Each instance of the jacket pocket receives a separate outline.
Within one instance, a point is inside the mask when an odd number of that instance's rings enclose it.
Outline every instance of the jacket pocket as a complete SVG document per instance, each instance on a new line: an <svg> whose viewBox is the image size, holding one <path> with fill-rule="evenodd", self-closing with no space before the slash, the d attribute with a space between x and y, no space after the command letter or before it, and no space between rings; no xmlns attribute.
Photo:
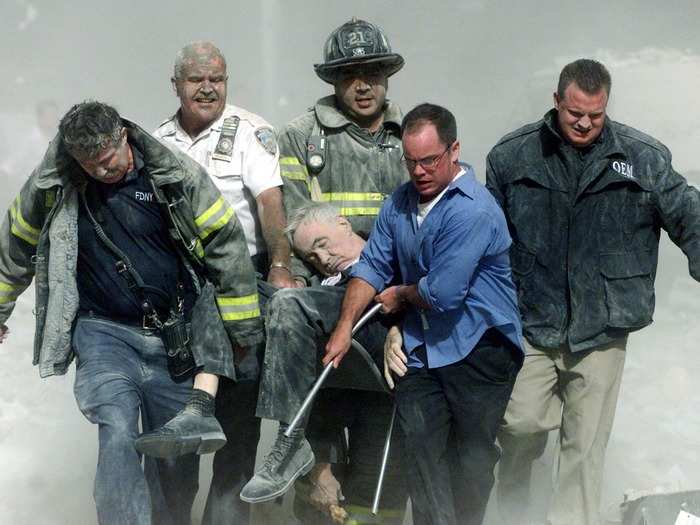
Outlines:
<svg viewBox="0 0 700 525"><path fill-rule="evenodd" d="M512 272L520 276L525 276L530 274L533 270L536 257L535 254L529 252L518 246L514 246L510 253Z"/></svg>
<svg viewBox="0 0 700 525"><path fill-rule="evenodd" d="M543 298L542 294L543 286L543 279L546 273L544 267L538 263L537 256L520 246L516 245L510 251L511 266L513 281L516 287L518 302L520 313L523 319L528 319L534 317L540 318L543 314Z"/></svg>
<svg viewBox="0 0 700 525"><path fill-rule="evenodd" d="M640 328L647 325L651 322L655 302L653 282L651 254L646 249L632 252L600 254L600 271L603 276L604 282L605 301L608 312L608 326L616 328Z"/></svg>

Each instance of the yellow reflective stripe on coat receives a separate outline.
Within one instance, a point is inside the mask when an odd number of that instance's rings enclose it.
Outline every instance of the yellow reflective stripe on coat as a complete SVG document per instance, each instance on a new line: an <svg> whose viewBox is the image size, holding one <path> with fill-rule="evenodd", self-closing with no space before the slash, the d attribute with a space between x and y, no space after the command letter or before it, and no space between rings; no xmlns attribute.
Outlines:
<svg viewBox="0 0 700 525"><path fill-rule="evenodd" d="M261 315L259 305L258 293L254 293L246 296L238 297L231 297L217 296L216 300L222 320L227 321L235 321L259 317Z"/></svg>
<svg viewBox="0 0 700 525"><path fill-rule="evenodd" d="M2 282L0 282L0 304L5 304L13 302L17 299L21 292L24 287L19 285L14 285Z"/></svg>
<svg viewBox="0 0 700 525"><path fill-rule="evenodd" d="M234 214L233 208L224 200L223 196L220 196L213 205L195 219L195 223L198 229L198 233L201 240L205 240L208 236L222 228L230 221Z"/></svg>
<svg viewBox="0 0 700 525"><path fill-rule="evenodd" d="M341 215L348 216L368 215L373 216L378 215L384 200L385 196L381 193L353 192L329 192L322 194L322 200L333 204L339 207Z"/></svg>
<svg viewBox="0 0 700 525"><path fill-rule="evenodd" d="M40 233L40 230L30 225L24 218L21 213L21 201L19 195L15 200L10 209L11 221L11 233L24 240L33 246L37 246Z"/></svg>
<svg viewBox="0 0 700 525"><path fill-rule="evenodd" d="M291 180L297 180L306 182L308 178L308 173L306 167L295 157L282 157L279 159L280 169L280 174L285 177Z"/></svg>

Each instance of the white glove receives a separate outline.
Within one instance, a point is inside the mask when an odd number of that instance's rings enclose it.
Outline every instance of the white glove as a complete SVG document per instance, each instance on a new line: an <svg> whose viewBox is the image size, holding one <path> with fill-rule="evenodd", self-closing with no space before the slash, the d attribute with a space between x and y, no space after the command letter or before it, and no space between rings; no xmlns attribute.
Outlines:
<svg viewBox="0 0 700 525"><path fill-rule="evenodd" d="M390 389L394 389L394 382L391 371L400 377L404 376L407 371L406 363L408 359L402 350L402 345L403 341L401 332L397 326L392 326L389 331L385 340L384 347L384 376Z"/></svg>

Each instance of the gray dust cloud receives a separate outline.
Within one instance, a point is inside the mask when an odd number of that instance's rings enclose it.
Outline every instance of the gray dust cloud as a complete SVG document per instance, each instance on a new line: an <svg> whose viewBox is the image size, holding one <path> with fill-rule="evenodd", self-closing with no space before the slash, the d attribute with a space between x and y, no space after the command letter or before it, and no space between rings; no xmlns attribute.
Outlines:
<svg viewBox="0 0 700 525"><path fill-rule="evenodd" d="M0 204L4 211L43 154L57 119L74 103L91 98L111 103L124 115L150 130L176 110L178 102L169 82L175 53L186 42L201 39L214 40L226 55L229 66L229 101L260 114L278 127L307 108L331 89L313 74L312 63L321 61L321 48L329 32L353 16L375 22L386 30L393 48L405 57L406 67L390 80L389 96L407 110L423 100L445 105L457 115L464 160L473 164L483 181L485 155L503 134L542 116L551 106L559 69L574 58L591 57L606 63L613 77L610 116L655 136L673 151L675 169L700 187L700 111L696 100L700 89L700 3L694 0L665 3L651 0L607 2L515 1L490 2L477 0L435 2L371 0L312 2L270 0L197 3L180 0L145 2L2 0L0 4L0 53L3 59L0 86ZM700 489L700 420L695 409L700 403L699 378L700 297L698 284L689 277L686 257L663 235L658 276L655 324L631 336L616 420L607 455L603 510L611 518L625 491ZM26 291L9 322L10 338L0 348L0 522L8 524L96 524L92 495L98 431L80 415L72 394L73 373L41 381L31 363L33 290ZM551 483L553 443L536 466L537 490L533 500L544 508ZM208 467L204 460L202 487L207 487ZM260 513L256 522L271 522ZM201 496L194 513L201 513Z"/></svg>

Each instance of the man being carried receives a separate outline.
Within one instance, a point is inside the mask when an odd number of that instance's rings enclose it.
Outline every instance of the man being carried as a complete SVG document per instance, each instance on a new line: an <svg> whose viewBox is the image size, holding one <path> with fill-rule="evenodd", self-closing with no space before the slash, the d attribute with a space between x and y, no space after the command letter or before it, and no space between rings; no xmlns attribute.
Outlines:
<svg viewBox="0 0 700 525"><path fill-rule="evenodd" d="M291 421L318 375L323 345L335 324L347 282L347 273L360 256L366 241L354 232L348 220L338 214L338 209L329 204L309 202L297 210L290 219L287 231L296 253L312 265L325 278L321 286L278 291L269 302L266 316L267 344L257 411L259 416L285 422ZM351 436L349 455L357 464L341 479L345 502L350 510L371 505L391 404L385 402L386 394L354 389L348 400L329 415L349 428ZM286 427L282 424L277 442L262 467L240 495L245 501L260 502L276 498L286 492L298 475L309 471L314 463L314 456L306 439L285 438L282 433ZM406 496L401 487L397 459L399 449L394 447L382 500L383 516L390 515L385 509L399 509L393 519L386 519L386 523L401 523ZM355 337L368 350L378 366L382 366L383 356L382 350L390 320L382 316L374 319ZM339 403L339 397L324 391L319 394L320 402L327 404ZM333 476L327 464L311 481L323 485L324 477ZM381 423L366 429L370 412L382 414ZM286 459L292 458L289 463L279 463L282 451L288 451L290 446L294 448ZM338 494L329 494L327 505L338 504ZM375 443L366 443L364 435L370 435ZM371 466L369 471L359 467L363 464ZM364 431L355 432L355 428L361 425Z"/></svg>

